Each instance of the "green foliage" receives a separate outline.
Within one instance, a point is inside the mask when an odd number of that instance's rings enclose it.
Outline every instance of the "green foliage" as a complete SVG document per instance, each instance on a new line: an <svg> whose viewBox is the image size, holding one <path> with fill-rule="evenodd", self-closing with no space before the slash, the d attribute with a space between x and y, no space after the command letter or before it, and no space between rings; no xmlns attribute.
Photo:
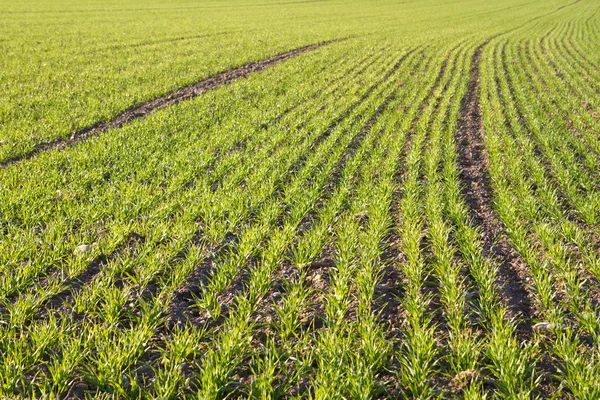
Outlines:
<svg viewBox="0 0 600 400"><path fill-rule="evenodd" d="M109 119L123 111L220 72L307 45L345 38L280 62L267 69L65 147L50 148L0 168L0 398L257 398L369 399L374 398L598 398L600 315L598 311L600 192L600 53L600 14L594 1L487 2L482 0L397 2L352 0L251 2L244 0L163 3L134 0L112 4L8 1L1 4L0 162L28 154L33 148ZM491 192L482 196L490 213L482 224L462 166L464 120L482 136L480 166ZM477 113L466 115L464 98L474 98ZM502 253L512 247L516 259Z"/></svg>

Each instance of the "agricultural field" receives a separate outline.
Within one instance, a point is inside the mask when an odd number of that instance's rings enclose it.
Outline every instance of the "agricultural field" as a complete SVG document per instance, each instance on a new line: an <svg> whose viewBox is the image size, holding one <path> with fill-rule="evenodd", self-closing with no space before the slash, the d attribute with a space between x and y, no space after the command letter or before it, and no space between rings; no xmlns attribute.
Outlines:
<svg viewBox="0 0 600 400"><path fill-rule="evenodd" d="M600 2L596 0L218 0L30 1L4 0L0 8L0 399L459 399L600 399Z"/></svg>

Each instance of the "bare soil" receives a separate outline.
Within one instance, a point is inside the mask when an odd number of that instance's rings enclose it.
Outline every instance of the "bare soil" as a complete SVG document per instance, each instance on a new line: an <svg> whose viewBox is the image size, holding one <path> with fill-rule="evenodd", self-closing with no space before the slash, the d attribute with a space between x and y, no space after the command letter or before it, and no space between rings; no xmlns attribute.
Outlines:
<svg viewBox="0 0 600 400"><path fill-rule="evenodd" d="M472 65L467 92L462 103L456 132L459 169L459 174L463 184L462 190L464 198L470 210L470 217L473 223L481 229L481 235L483 242L483 252L485 257L495 261L498 266L498 283L504 300L513 314L520 322L519 327L520 333L529 336L533 312L531 299L526 287L526 278L529 274L526 264L522 258L509 243L504 233L504 227L493 208L493 192L488 176L489 157L486 150L479 97L480 88L479 73L480 58L486 42L477 48L472 57Z"/></svg>

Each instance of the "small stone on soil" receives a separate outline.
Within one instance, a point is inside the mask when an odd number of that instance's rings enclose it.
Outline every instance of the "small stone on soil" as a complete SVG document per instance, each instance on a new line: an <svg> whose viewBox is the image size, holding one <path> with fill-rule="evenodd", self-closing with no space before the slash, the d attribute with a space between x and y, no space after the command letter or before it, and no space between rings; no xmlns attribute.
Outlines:
<svg viewBox="0 0 600 400"><path fill-rule="evenodd" d="M89 390L90 388L90 387L87 383L83 382L78 382L80 383L75 384L74 388L80 390Z"/></svg>
<svg viewBox="0 0 600 400"><path fill-rule="evenodd" d="M555 324L548 322L541 322L536 324L532 327L533 331L543 332L547 332L552 331L556 328Z"/></svg>
<svg viewBox="0 0 600 400"><path fill-rule="evenodd" d="M354 215L354 219L359 221L363 221L368 217L368 213L365 211L361 212L360 212Z"/></svg>
<svg viewBox="0 0 600 400"><path fill-rule="evenodd" d="M503 253L502 247L498 245L496 245L492 247L492 251L497 254L500 255L504 254Z"/></svg>
<svg viewBox="0 0 600 400"><path fill-rule="evenodd" d="M88 253L92 250L92 247L90 245L84 244L75 248L74 252L72 252L76 255L82 255Z"/></svg>

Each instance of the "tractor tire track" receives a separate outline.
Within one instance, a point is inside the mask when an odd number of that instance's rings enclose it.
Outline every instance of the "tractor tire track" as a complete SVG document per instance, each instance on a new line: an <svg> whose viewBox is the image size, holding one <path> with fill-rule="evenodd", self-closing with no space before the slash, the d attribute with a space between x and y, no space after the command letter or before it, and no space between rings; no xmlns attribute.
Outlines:
<svg viewBox="0 0 600 400"><path fill-rule="evenodd" d="M315 50L321 47L348 40L344 38L310 45L279 54L270 58L246 64L209 77L189 86L183 87L171 93L142 104L127 109L111 119L80 130L72 134L69 139L59 138L52 141L37 144L30 151L0 161L0 168L21 162L32 158L42 152L53 149L62 150L78 142L111 129L120 127L131 121L143 118L157 110L171 106L183 101L192 99L212 90L231 83L237 80L247 78L250 74L264 70L288 59L296 57L304 53Z"/></svg>
<svg viewBox="0 0 600 400"><path fill-rule="evenodd" d="M498 283L503 299L507 304L514 317L518 318L520 332L529 335L533 311L532 304L523 278L528 275L526 263L505 237L503 225L493 207L493 189L487 178L489 161L485 145L481 108L479 99L480 85L480 57L489 40L478 46L473 55L471 61L471 70L466 93L462 101L457 124L456 136L460 179L463 183L462 193L470 212L470 217L473 223L481 229L481 235L483 242L483 253L485 257L496 262L498 266Z"/></svg>

